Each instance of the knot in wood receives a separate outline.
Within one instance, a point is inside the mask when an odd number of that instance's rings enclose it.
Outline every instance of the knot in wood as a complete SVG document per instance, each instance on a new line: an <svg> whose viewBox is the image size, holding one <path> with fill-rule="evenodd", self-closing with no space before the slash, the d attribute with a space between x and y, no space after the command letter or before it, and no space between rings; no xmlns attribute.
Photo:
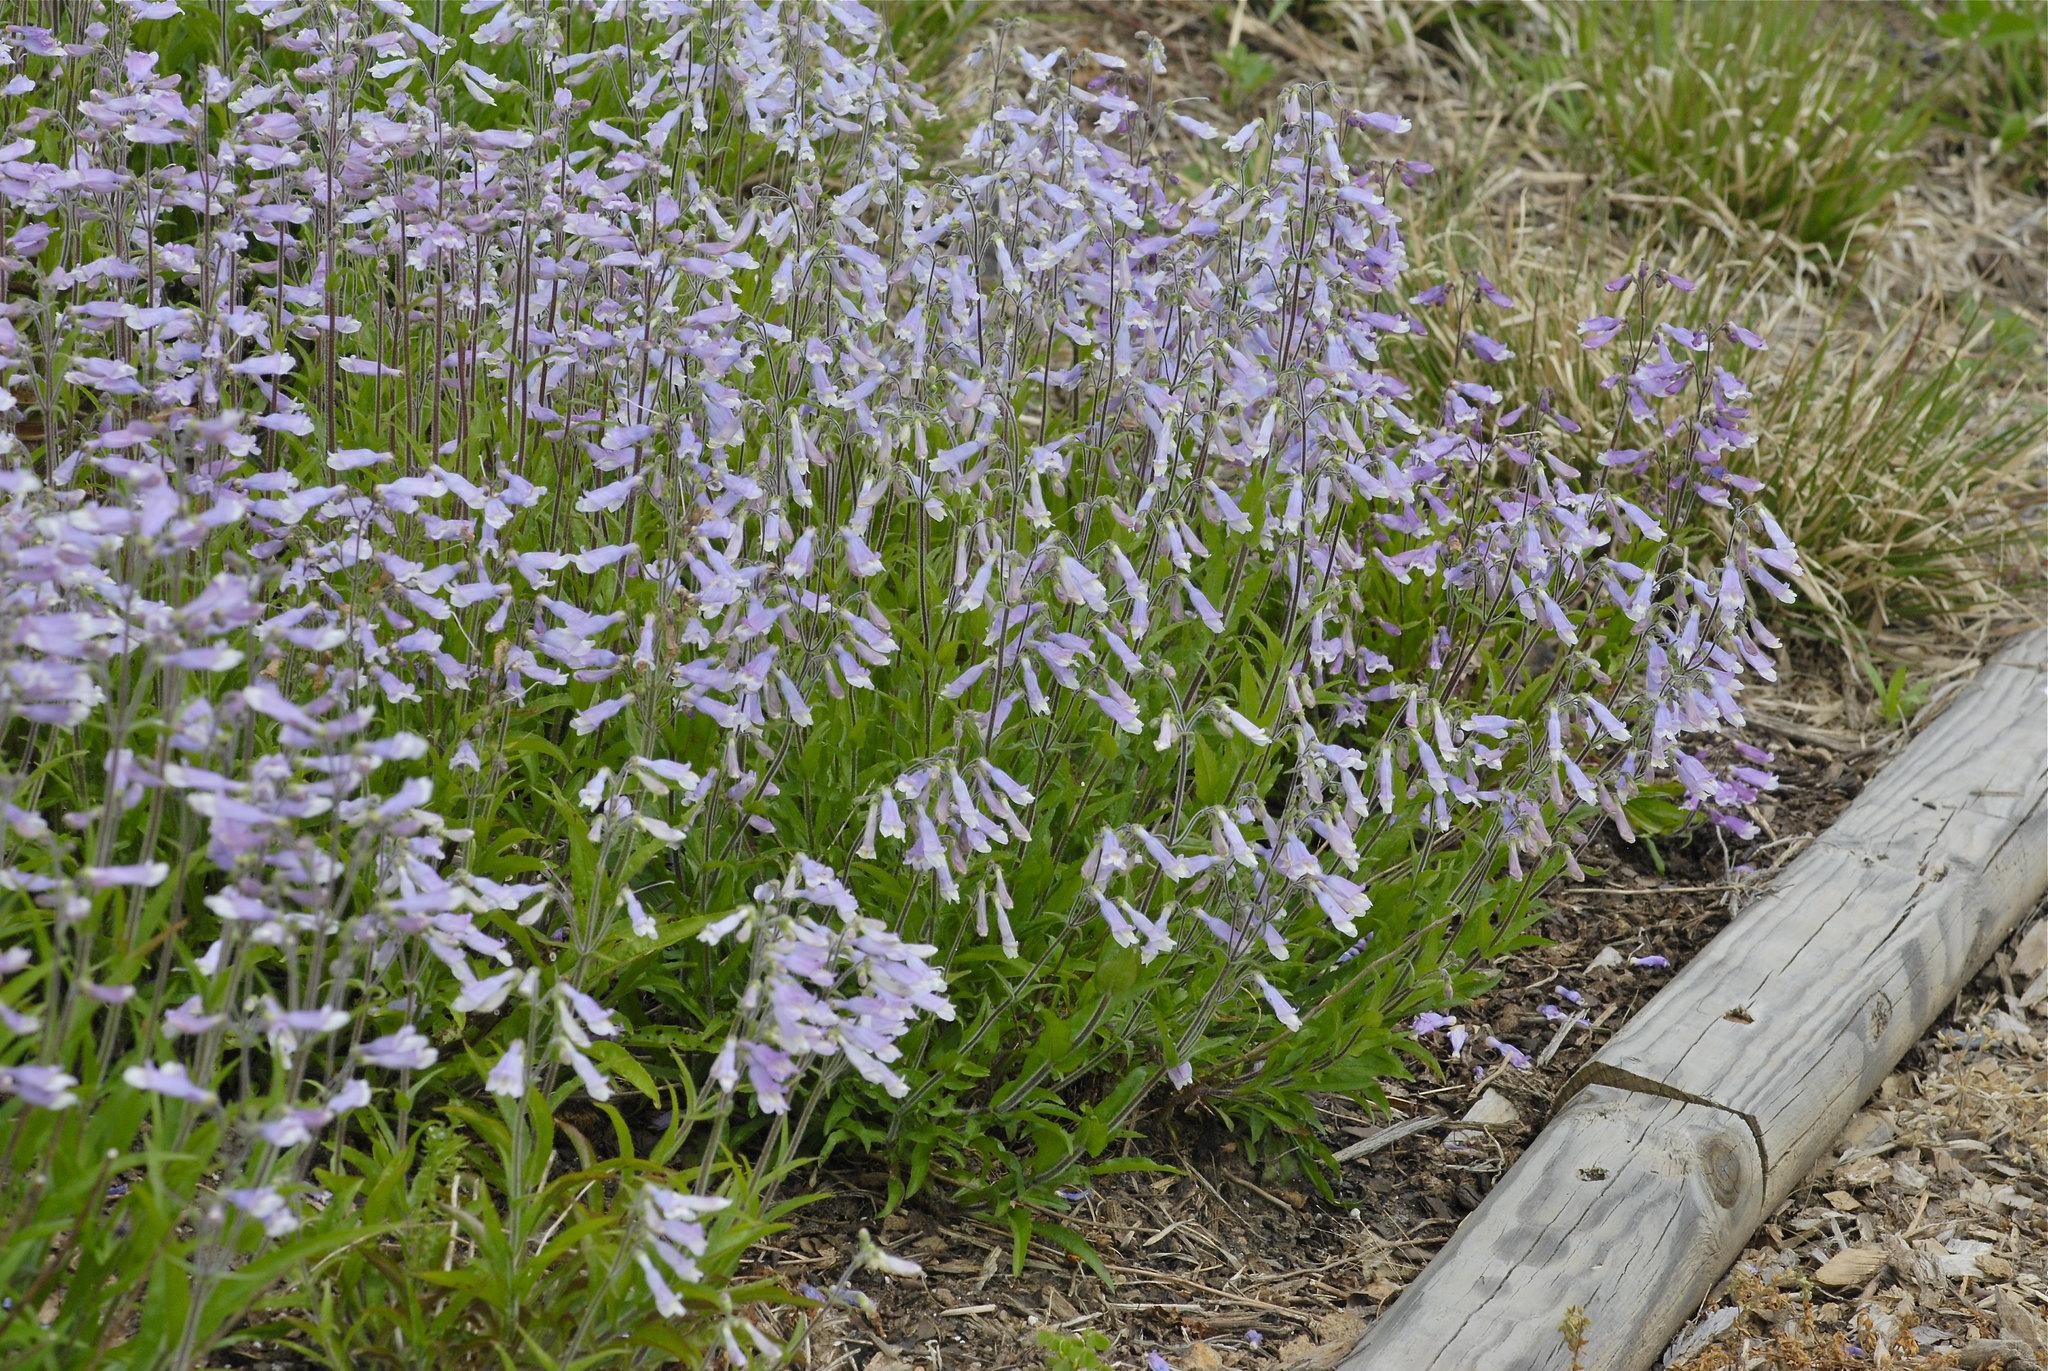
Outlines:
<svg viewBox="0 0 2048 1371"><path fill-rule="evenodd" d="M1870 1002L1869 1017L1869 1030L1872 1041L1881 1041L1892 1016L1892 1006L1888 996L1881 991L1873 994Z"/></svg>
<svg viewBox="0 0 2048 1371"><path fill-rule="evenodd" d="M1732 1209L1738 1202L1742 1194L1743 1170L1739 1150L1728 1138L1717 1136L1707 1139L1701 1146L1700 1155L1708 1188L1713 1197L1722 1207Z"/></svg>

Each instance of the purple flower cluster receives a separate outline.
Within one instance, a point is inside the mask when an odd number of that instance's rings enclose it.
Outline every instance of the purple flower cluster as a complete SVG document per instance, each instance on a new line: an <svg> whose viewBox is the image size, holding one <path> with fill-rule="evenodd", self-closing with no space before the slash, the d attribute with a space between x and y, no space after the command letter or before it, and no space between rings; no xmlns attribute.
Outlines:
<svg viewBox="0 0 2048 1371"><path fill-rule="evenodd" d="M917 135L935 112L890 56L880 16L858 4L468 0L438 33L396 1L240 0L264 47L235 65L171 73L135 37L175 5L127 0L0 36L0 870L0 1111L96 1109L117 1091L143 1092L159 1129L226 1120L212 1195L184 1197L216 1233L293 1231L314 1145L435 1073L507 1107L569 1079L604 1101L643 1007L597 998L623 965L660 952L717 1052L696 1064L722 1097L703 1175L741 1090L768 1116L851 1073L896 1100L921 1086L903 1040L953 1016L951 952L986 945L1016 974L1052 953L1130 950L1151 975L1209 978L1159 1070L1186 1086L1217 1015L1242 1003L1293 1032L1315 1011L1290 978L1392 953L1372 900L1389 834L1434 851L1469 838L1532 883L1652 785L1743 835L1769 758L1718 749L1776 648L1757 600L1789 598L1797 555L1740 470L1747 396L1728 354L1762 342L1737 324L1694 330L1653 317L1691 283L1650 265L1614 281L1618 314L1587 321L1585 344L1619 350L1606 440L1541 396L1513 402L1486 379L1512 356L1513 299L1484 276L1411 290L1396 197L1430 170L1399 155L1406 119L1290 87L1271 116L1226 134L1154 91L1162 57L1038 54L988 49L986 111L942 175L920 166ZM679 1313L721 1202L649 1184L630 1224L648 1297ZM1401 376L1403 348L1438 331L1460 340L1473 374L1427 395ZM1191 186L1160 158L1169 123L1228 170Z"/></svg>
<svg viewBox="0 0 2048 1371"><path fill-rule="evenodd" d="M730 1093L744 1074L759 1108L774 1115L789 1111L789 1086L807 1059L837 1058L896 1099L908 1094L908 1085L890 1065L900 1057L898 1042L922 1013L949 1020L955 1013L945 994L945 975L929 961L936 947L906 943L877 919L862 916L852 894L831 869L799 853L783 881L757 886L754 903L706 926L698 937L714 945L729 937L752 939L751 965L759 969L741 997L737 1024L710 1068L711 1078ZM801 911L806 905L837 915L836 929Z"/></svg>

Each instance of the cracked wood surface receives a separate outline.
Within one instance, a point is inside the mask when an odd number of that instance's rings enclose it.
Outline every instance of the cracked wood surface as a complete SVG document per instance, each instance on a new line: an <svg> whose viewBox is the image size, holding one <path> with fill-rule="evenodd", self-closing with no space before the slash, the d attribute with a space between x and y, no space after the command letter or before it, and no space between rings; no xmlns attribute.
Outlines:
<svg viewBox="0 0 2048 1371"><path fill-rule="evenodd" d="M1858 797L1849 809L1565 1086L1561 1110L1421 1276L1369 1330L1340 1371L1559 1371L1575 1365L1558 1327L1568 1308L1588 1315L1583 1371L1647 1368L1763 1220L1796 1188L1848 1118L2048 888L2048 629L2014 641Z"/></svg>
<svg viewBox="0 0 2048 1371"><path fill-rule="evenodd" d="M1707 1102L1738 1114L1751 1125L1764 1159L1767 1214L1794 1190L1848 1118L2048 888L2048 631L2029 634L1984 669L1958 700L1873 779L1846 813L1598 1053L1565 1090L1597 1082Z"/></svg>
<svg viewBox="0 0 2048 1371"><path fill-rule="evenodd" d="M1592 1084L1571 1099L1408 1290L1377 1321L1338 1371L1499 1368L1503 1371L1564 1371L1574 1363L1558 1326L1569 1306L1585 1307L1591 1319L1582 1368L1641 1365L1661 1351L1692 1310L1689 1304L1673 1307L1661 1318L1612 1319L1606 1311L1637 1304L1642 1289L1708 1284L1737 1257L1759 1221L1757 1151L1745 1122L1724 1110Z"/></svg>

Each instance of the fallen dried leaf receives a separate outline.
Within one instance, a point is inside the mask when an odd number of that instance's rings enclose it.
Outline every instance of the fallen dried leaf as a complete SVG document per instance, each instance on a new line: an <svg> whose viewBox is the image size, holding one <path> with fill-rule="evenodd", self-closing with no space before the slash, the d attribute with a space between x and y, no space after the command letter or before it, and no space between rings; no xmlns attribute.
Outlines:
<svg viewBox="0 0 2048 1371"><path fill-rule="evenodd" d="M1994 1309L2000 1321L2001 1337L2023 1343L2038 1357L2048 1356L2048 1319L2028 1307L2019 1295L2008 1289L1999 1289L1994 1296Z"/></svg>
<svg viewBox="0 0 2048 1371"><path fill-rule="evenodd" d="M1833 1255L1814 1273L1814 1280L1821 1285L1836 1288L1863 1284L1888 1264L1885 1254L1879 1248L1848 1248Z"/></svg>
<svg viewBox="0 0 2048 1371"><path fill-rule="evenodd" d="M1733 1326L1743 1312L1739 1305L1726 1305L1697 1319L1677 1336L1666 1350L1662 1364L1668 1366L1677 1365L1705 1348L1716 1338Z"/></svg>
<svg viewBox="0 0 2048 1371"><path fill-rule="evenodd" d="M1978 1339L1960 1345L1954 1349L1956 1364L1967 1371L1999 1364L2004 1366L2007 1371L2019 1371L2023 1368L2032 1368L2034 1364L2025 1347L2018 1342L2006 1340Z"/></svg>
<svg viewBox="0 0 2048 1371"><path fill-rule="evenodd" d="M1949 1279L1973 1278L1980 1275L1979 1263L1983 1256L1991 1251L1991 1243L1975 1240L1951 1239L1939 1253L1930 1253L1940 1274Z"/></svg>
<svg viewBox="0 0 2048 1371"><path fill-rule="evenodd" d="M1465 1121L1488 1125L1511 1125L1519 1121L1519 1112L1507 1098L1489 1087L1480 1096L1462 1117Z"/></svg>
<svg viewBox="0 0 2048 1371"><path fill-rule="evenodd" d="M2043 972L2036 975L2020 997L2020 1006L2025 1009L2031 1009L2048 1002L2048 972Z"/></svg>
<svg viewBox="0 0 2048 1371"><path fill-rule="evenodd" d="M1488 1087L1460 1119L1492 1128L1511 1127L1519 1122L1519 1114L1513 1104L1495 1090ZM1458 1129L1446 1135L1446 1145L1455 1149L1468 1149L1484 1146L1487 1134L1471 1129Z"/></svg>
<svg viewBox="0 0 2048 1371"><path fill-rule="evenodd" d="M1891 1121L1880 1115L1866 1111L1856 1114L1843 1129L1838 1145L1843 1152L1873 1150L1888 1144L1897 1136L1895 1127Z"/></svg>
<svg viewBox="0 0 2048 1371"><path fill-rule="evenodd" d="M2014 971L2020 976L2036 976L2048 970L2048 919L2037 923L2018 941L2014 954Z"/></svg>
<svg viewBox="0 0 2048 1371"><path fill-rule="evenodd" d="M1338 1310L1313 1321L1310 1333L1290 1339L1276 1349L1281 1371L1334 1371L1350 1352L1364 1332L1368 1321L1349 1310Z"/></svg>

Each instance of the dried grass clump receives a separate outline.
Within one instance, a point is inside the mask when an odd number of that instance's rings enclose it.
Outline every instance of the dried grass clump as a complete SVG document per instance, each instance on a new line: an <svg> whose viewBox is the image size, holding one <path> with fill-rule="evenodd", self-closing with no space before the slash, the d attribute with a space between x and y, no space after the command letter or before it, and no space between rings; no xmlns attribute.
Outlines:
<svg viewBox="0 0 2048 1371"><path fill-rule="evenodd" d="M1931 301L1876 334L1838 327L1839 317L1823 329L1758 401L1759 427L1774 438L1767 461L1786 525L1807 551L1806 608L1854 655L1886 629L1927 620L1956 633L2026 610L2026 599L2041 585L2044 518L2042 463L2048 456L2048 408L2024 340L1982 313L1953 318Z"/></svg>

